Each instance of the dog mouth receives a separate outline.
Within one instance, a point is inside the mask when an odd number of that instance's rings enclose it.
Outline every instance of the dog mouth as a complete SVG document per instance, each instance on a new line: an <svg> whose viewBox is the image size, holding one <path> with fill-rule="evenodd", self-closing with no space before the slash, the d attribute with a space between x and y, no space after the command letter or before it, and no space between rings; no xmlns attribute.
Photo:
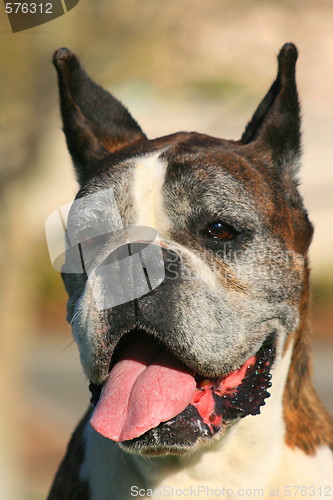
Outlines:
<svg viewBox="0 0 333 500"><path fill-rule="evenodd" d="M268 390L271 385L270 369L275 358L275 348L274 335L270 335L256 354L247 359L237 370L214 379L205 378L194 373L169 350L146 332L135 330L124 336L120 341L112 357L109 374L103 385L96 385L91 383L89 387L92 394L91 402L94 408L90 423L95 430L102 435L127 447L136 448L141 443L143 447L154 448L153 441L161 441L160 436L167 447L183 447L182 433L186 447L192 446L199 438L211 438L230 422L248 415L257 415L269 396Z"/></svg>

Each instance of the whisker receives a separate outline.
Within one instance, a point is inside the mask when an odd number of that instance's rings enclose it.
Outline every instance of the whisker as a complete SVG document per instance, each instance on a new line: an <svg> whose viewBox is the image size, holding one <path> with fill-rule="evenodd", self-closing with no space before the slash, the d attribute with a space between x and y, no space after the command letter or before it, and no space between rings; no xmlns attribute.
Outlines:
<svg viewBox="0 0 333 500"><path fill-rule="evenodd" d="M74 321L78 315L79 315L81 311L79 310L75 312L70 322L70 326L72 326Z"/></svg>
<svg viewBox="0 0 333 500"><path fill-rule="evenodd" d="M58 354L60 354L67 350L67 349L73 345L76 341L74 338L68 345L59 351L58 350Z"/></svg>

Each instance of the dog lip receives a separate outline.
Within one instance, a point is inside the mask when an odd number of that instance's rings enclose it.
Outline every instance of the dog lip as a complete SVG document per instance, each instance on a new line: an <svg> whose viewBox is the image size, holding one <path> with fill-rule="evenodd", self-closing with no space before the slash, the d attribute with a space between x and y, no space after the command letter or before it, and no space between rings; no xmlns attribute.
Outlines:
<svg viewBox="0 0 333 500"><path fill-rule="evenodd" d="M267 336L262 345L261 348L268 348L274 346L276 342L276 332L274 331Z"/></svg>

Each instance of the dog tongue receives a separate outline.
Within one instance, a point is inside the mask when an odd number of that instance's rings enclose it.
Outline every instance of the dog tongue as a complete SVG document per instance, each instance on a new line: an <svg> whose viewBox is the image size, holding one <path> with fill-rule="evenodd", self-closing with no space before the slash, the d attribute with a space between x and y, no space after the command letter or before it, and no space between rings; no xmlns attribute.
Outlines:
<svg viewBox="0 0 333 500"><path fill-rule="evenodd" d="M90 422L93 428L102 435L115 441L123 441L135 438L149 430L181 413L191 403L196 387L196 382L194 377L182 363L164 348L160 347L152 338L143 337L138 333L137 337L123 353L120 359L112 369L103 387L101 395Z"/></svg>

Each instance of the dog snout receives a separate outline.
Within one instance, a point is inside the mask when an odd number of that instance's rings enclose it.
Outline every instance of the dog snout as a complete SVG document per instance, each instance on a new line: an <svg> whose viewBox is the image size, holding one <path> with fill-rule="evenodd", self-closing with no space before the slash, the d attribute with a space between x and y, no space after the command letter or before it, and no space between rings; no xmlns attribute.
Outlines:
<svg viewBox="0 0 333 500"><path fill-rule="evenodd" d="M138 256L141 262L142 268L148 271L149 269L153 275L157 270L162 271L158 268L164 267L165 278L174 279L179 276L181 260L179 253L168 247L163 243L152 243L144 241L138 241L124 244L112 251L104 260L102 265L114 264L130 257Z"/></svg>

